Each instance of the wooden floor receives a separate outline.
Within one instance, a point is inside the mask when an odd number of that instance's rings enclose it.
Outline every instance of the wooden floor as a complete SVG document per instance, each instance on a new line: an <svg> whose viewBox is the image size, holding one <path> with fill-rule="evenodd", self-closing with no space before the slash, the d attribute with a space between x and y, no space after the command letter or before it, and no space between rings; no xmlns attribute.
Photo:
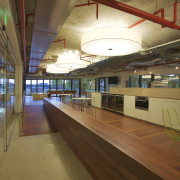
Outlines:
<svg viewBox="0 0 180 180"><path fill-rule="evenodd" d="M52 122L48 120L44 111L43 105L43 101L42 100L38 101L40 100L33 101L32 98L32 96L26 96L25 99L24 112L23 117L22 134L24 136L36 135L40 134L44 134L48 133L57 132L57 131Z"/></svg>
<svg viewBox="0 0 180 180"><path fill-rule="evenodd" d="M116 114L108 111L97 108L96 109L96 119L102 121L119 129L130 134L138 137L143 139L149 143L156 145L160 147L169 151L170 151L170 148L174 141L166 134L164 128L157 125L151 124L147 122L136 119L135 118L127 117L123 115ZM172 152L180 156L180 141L178 142L177 142ZM84 113L91 115L91 111L89 110L83 110L85 111ZM79 108L78 106L74 106L75 109L79 110ZM66 104L70 105L70 102L66 102Z"/></svg>

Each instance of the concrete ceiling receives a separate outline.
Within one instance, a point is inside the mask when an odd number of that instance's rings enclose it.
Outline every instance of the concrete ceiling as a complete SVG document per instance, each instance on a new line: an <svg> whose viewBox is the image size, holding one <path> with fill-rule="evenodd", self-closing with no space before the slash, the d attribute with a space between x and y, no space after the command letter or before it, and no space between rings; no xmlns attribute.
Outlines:
<svg viewBox="0 0 180 180"><path fill-rule="evenodd" d="M59 28L55 40L62 39L66 39L66 49L77 49L81 51L80 43L82 34L87 31L96 28L100 27L115 26L128 27L142 19L133 15L99 4L98 13L98 19L96 19L96 5L78 7L74 7L61 28ZM135 30L141 34L143 43L142 44L142 48L143 50L159 45L179 39L180 39L180 31L175 29L167 28L162 28L161 25L148 21L146 21L141 24L133 28ZM145 0L119 0L119 1L142 10L148 12L152 14L159 9L164 8L165 12L165 16L164 18L170 21L173 21L174 15L174 9L173 5L175 1L171 0L153 0L149 1ZM52 55L59 55L64 48L64 42L53 42L49 47L43 59L48 59L52 57ZM85 4L89 1L85 0L77 0L76 5ZM177 24L180 25L180 13L178 13ZM180 4L179 2L177 12L180 12ZM49 64L43 61L40 65L45 64Z"/></svg>

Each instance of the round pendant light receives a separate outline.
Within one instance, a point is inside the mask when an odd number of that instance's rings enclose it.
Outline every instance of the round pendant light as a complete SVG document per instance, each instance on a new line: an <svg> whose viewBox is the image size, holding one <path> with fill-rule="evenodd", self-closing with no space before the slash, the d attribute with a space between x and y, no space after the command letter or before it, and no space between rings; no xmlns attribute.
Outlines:
<svg viewBox="0 0 180 180"><path fill-rule="evenodd" d="M46 72L49 73L62 74L69 73L69 69L65 68L56 67L55 65L49 65L48 67L47 65Z"/></svg>
<svg viewBox="0 0 180 180"><path fill-rule="evenodd" d="M81 39L81 50L88 54L104 56L119 56L124 55L131 54L140 50L141 50L142 40L140 34L132 29L119 27L107 27L103 28L100 28L89 31L84 34L83 35Z"/></svg>
<svg viewBox="0 0 180 180"><path fill-rule="evenodd" d="M80 52L76 50L66 50L64 53L60 54L58 60L55 64L57 67L62 67L67 68L73 70L71 69L83 68L87 66L89 64L85 61L80 60Z"/></svg>

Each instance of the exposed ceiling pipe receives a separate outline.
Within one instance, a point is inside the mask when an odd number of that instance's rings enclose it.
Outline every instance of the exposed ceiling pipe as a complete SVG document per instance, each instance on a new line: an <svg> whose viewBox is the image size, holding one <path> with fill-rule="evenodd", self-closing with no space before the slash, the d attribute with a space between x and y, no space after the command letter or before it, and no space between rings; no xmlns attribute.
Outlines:
<svg viewBox="0 0 180 180"><path fill-rule="evenodd" d="M83 59L89 57L94 57L96 55L83 56L82 57L83 54L80 55L80 60L88 62L91 64L91 61L89 60Z"/></svg>
<svg viewBox="0 0 180 180"><path fill-rule="evenodd" d="M73 6L76 7L80 7L85 6L96 5L96 19L98 19L98 10L99 8L98 3L93 3L88 0L88 3L84 4L80 4Z"/></svg>
<svg viewBox="0 0 180 180"><path fill-rule="evenodd" d="M107 1L109 0L92 0L96 2L97 2L106 6L113 7L111 8L117 9L130 14L143 18L158 24L162 25L164 27L168 27L174 29L180 30L180 26L179 26L171 21L169 21L165 19L154 15L149 13L136 8L125 4L115 0Z"/></svg>
<svg viewBox="0 0 180 180"><path fill-rule="evenodd" d="M32 13L30 14L26 14L26 21L25 26L29 25L28 24L28 20L29 16L34 16L35 14L36 13Z"/></svg>
<svg viewBox="0 0 180 180"><path fill-rule="evenodd" d="M27 59L27 61L53 61L53 59L41 59L43 60L37 59Z"/></svg>
<svg viewBox="0 0 180 180"><path fill-rule="evenodd" d="M174 21L171 23L176 23L177 21L177 4L180 3L180 2L175 2L174 5Z"/></svg>
<svg viewBox="0 0 180 180"><path fill-rule="evenodd" d="M136 68L128 69L119 71L115 71L114 73L126 71L130 71L134 70L147 68L151 67L160 66L164 66L172 64L176 64L180 63L180 61L176 61L172 62L166 62L162 64L156 64L148 66L144 66Z"/></svg>
<svg viewBox="0 0 180 180"><path fill-rule="evenodd" d="M64 41L64 49L66 49L66 39L59 39L52 42L59 42Z"/></svg>
<svg viewBox="0 0 180 180"><path fill-rule="evenodd" d="M25 29L25 11L24 6L25 8L24 4L24 0L20 0L20 10L21 24L22 38L23 49L24 61L24 70L26 73L26 44Z"/></svg>
<svg viewBox="0 0 180 180"><path fill-rule="evenodd" d="M164 8L160 9L154 13L152 14L156 15L161 14L161 18L164 18L164 9L162 9ZM145 21L147 20L145 19L143 19L134 24L127 28L132 28L144 22ZM163 25L162 27L164 27Z"/></svg>
<svg viewBox="0 0 180 180"><path fill-rule="evenodd" d="M47 66L48 65L36 66L32 66L34 65L28 67L35 67L42 68L46 68Z"/></svg>

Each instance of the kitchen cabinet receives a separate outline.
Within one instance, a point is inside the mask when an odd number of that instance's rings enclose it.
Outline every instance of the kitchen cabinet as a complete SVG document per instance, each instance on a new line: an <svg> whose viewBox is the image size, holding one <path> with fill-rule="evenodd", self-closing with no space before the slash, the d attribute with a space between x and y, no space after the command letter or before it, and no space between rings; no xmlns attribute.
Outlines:
<svg viewBox="0 0 180 180"><path fill-rule="evenodd" d="M178 115L180 121L180 100L164 99L163 100L163 109L168 108L175 108ZM174 113L171 117L172 127L176 129L180 129L180 126L178 122L177 118L175 114ZM170 126L170 122L167 122L166 120L166 124L169 128Z"/></svg>
<svg viewBox="0 0 180 180"><path fill-rule="evenodd" d="M135 109L134 113L134 117L142 120L148 121L148 111L146 110Z"/></svg>
<svg viewBox="0 0 180 180"><path fill-rule="evenodd" d="M159 125L163 125L162 113L162 109L163 101L161 98L149 98L149 122L151 122Z"/></svg>
<svg viewBox="0 0 180 180"><path fill-rule="evenodd" d="M99 92L92 92L92 97L94 102L93 103L95 107L101 108L101 93Z"/></svg>
<svg viewBox="0 0 180 180"><path fill-rule="evenodd" d="M135 96L130 96L124 95L124 114L128 116L134 117L135 113Z"/></svg>

